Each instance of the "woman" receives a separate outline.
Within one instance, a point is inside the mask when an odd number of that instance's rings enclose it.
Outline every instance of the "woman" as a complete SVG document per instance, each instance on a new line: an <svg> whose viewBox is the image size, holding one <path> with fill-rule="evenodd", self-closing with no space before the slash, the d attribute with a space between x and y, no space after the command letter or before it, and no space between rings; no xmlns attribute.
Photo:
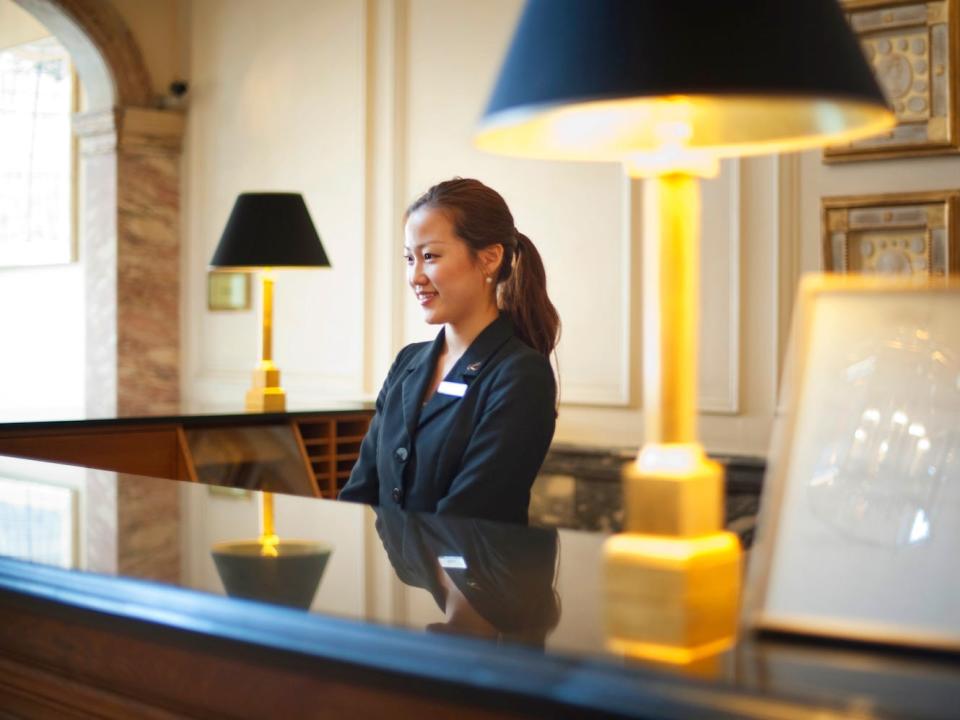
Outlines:
<svg viewBox="0 0 960 720"><path fill-rule="evenodd" d="M405 253L408 281L429 323L444 325L434 341L409 345L400 351L378 396L376 411L341 499L376 504L393 504L412 511L440 512L526 524L530 489L549 447L555 427L556 385L548 357L556 345L560 318L548 297L541 258L529 238L517 231L507 205L498 193L476 180L455 178L430 188L405 212Z"/></svg>

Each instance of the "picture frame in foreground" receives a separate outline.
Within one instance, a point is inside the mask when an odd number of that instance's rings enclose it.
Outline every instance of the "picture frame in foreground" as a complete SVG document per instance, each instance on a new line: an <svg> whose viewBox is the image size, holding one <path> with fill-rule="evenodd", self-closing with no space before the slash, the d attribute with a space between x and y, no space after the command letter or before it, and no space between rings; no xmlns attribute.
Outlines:
<svg viewBox="0 0 960 720"><path fill-rule="evenodd" d="M873 276L809 276L801 284L782 393L786 396L776 420L744 605L744 626L755 629L960 651L960 574L955 571L960 541L960 371L960 285L957 280L921 283Z"/></svg>

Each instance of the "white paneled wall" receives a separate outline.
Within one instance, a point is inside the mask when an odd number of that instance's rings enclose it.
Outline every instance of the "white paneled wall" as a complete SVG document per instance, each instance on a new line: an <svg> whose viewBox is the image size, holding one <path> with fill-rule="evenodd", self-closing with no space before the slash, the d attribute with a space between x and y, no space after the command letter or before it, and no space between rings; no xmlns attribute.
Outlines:
<svg viewBox="0 0 960 720"><path fill-rule="evenodd" d="M206 307L205 270L238 193L246 191L289 190L302 192L332 264L333 270L280 271L276 281L274 347L291 399L308 401L327 395L355 396L363 392L363 338L365 294L364 185L365 5L351 0L320 2L301 0L267 3L256 0L205 0L189 4L191 97L184 160L185 303L186 397L201 403L239 403L258 355L257 313L210 313Z"/></svg>
<svg viewBox="0 0 960 720"><path fill-rule="evenodd" d="M642 183L627 181L617 165L542 162L485 155L472 148L471 138L522 5L521 0L281 0L196 0L183 8L192 87L185 164L185 395L197 402L239 403L256 357L257 315L207 312L204 270L237 193L256 189L302 190L333 262L332 270L281 274L277 281L276 353L293 406L316 404L332 397L374 396L396 351L405 343L432 337L437 329L424 324L403 277L401 216L406 204L431 184L456 175L477 177L500 191L511 206L519 229L531 237L543 254L551 294L565 324L558 356L563 394L556 440L596 445L637 445L642 441L640 263L643 209ZM709 450L763 455L766 449L795 286L800 271L819 268L819 202L822 195L956 187L958 159L945 158L823 166L819 153L725 161L720 178L703 183L700 399L700 432Z"/></svg>
<svg viewBox="0 0 960 720"><path fill-rule="evenodd" d="M210 314L205 307L204 269L237 193L253 189L293 189L303 191L335 267L329 271L281 274L277 282L276 353L292 404L320 403L327 398L374 394L400 345L434 337L406 287L402 261L402 213L409 201L432 184L456 175L477 177L501 192L513 210L518 228L536 242L547 269L550 293L561 314L564 334L558 351L562 397L557 440L598 445L637 445L642 440L640 266L643 203L641 183L629 181L617 165L543 162L492 156L475 151L470 140L522 6L520 0L483 2L424 0L259 3L251 0L199 0L188 8L192 94L185 161L186 309L187 396L199 403L239 402L256 356L256 314ZM766 445L777 351L777 215L768 207L776 197L776 162L763 160L724 162L722 176L703 185L702 359L700 366L702 429L709 448L762 453ZM764 194L758 220L745 214L758 185Z"/></svg>

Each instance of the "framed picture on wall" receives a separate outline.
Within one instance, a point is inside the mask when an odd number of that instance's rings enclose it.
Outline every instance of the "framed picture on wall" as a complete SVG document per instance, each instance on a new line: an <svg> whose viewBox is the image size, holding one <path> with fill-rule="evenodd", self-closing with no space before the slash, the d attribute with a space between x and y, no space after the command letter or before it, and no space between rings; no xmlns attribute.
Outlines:
<svg viewBox="0 0 960 720"><path fill-rule="evenodd" d="M251 309L251 273L239 272L212 271L208 273L208 311L242 311Z"/></svg>
<svg viewBox="0 0 960 720"><path fill-rule="evenodd" d="M957 82L958 62L958 0L935 0L931 2L912 0L848 0L842 5L897 119L897 125L889 133L825 149L824 160L830 162L960 153Z"/></svg>
<svg viewBox="0 0 960 720"><path fill-rule="evenodd" d="M960 651L960 573L956 572L960 533L960 390L960 285L955 281L918 284L914 279L862 276L808 276L801 285L784 388L784 410L776 420L744 605L746 625L760 629Z"/></svg>
<svg viewBox="0 0 960 720"><path fill-rule="evenodd" d="M919 277L942 277L951 272L960 272L960 251L957 228L960 191L944 191L822 198L821 214L823 267L827 272L907 275Z"/></svg>

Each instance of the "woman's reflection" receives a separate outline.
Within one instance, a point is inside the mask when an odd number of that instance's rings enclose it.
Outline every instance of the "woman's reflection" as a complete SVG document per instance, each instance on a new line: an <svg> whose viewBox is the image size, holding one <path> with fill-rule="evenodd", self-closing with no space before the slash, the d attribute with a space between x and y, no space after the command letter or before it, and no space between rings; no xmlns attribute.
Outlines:
<svg viewBox="0 0 960 720"><path fill-rule="evenodd" d="M375 507L377 518L376 527L398 577L406 584L426 589L445 613L444 622L429 624L426 630L514 641L542 647L547 636L560 621L560 604L555 585L558 551L558 536L555 530L521 527L485 521L407 513L388 506Z"/></svg>

